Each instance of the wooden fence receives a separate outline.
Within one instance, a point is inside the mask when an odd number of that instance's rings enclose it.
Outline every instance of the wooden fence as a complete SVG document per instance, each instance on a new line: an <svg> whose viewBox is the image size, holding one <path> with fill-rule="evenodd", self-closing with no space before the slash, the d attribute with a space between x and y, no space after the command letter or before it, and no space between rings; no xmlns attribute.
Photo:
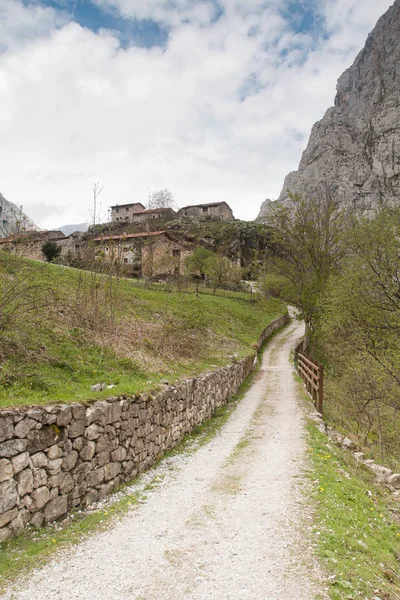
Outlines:
<svg viewBox="0 0 400 600"><path fill-rule="evenodd" d="M297 362L297 372L304 382L308 392L312 397L319 413L323 414L323 366L314 361L308 356L300 352L296 354Z"/></svg>

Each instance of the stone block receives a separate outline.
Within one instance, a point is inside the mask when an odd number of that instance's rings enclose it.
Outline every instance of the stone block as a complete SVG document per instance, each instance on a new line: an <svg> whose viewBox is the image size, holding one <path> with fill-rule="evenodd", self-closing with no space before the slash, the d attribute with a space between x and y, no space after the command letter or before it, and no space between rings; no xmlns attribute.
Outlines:
<svg viewBox="0 0 400 600"><path fill-rule="evenodd" d="M18 513L18 510L19 509L15 508L11 510L6 512L7 513L0 514L0 528L4 527L6 525L15 519Z"/></svg>
<svg viewBox="0 0 400 600"><path fill-rule="evenodd" d="M79 454L80 458L85 461L88 461L92 459L95 453L96 446L95 442L91 441L88 441L87 443L82 449Z"/></svg>
<svg viewBox="0 0 400 600"><path fill-rule="evenodd" d="M66 494L72 491L74 487L74 481L70 473L66 472L68 473L63 473L64 476L62 481L59 487L59 490L61 494Z"/></svg>
<svg viewBox="0 0 400 600"><path fill-rule="evenodd" d="M9 528L5 528L5 527L1 529L0 530L0 543L4 542L9 539L12 535L12 530Z"/></svg>
<svg viewBox="0 0 400 600"><path fill-rule="evenodd" d="M25 438L29 432L37 426L37 422L33 419L25 418L16 425L14 429L14 436L20 438Z"/></svg>
<svg viewBox="0 0 400 600"><path fill-rule="evenodd" d="M95 487L95 486L100 484L104 479L104 469L103 467L90 471L87 477L87 483L88 487Z"/></svg>
<svg viewBox="0 0 400 600"><path fill-rule="evenodd" d="M13 475L13 471L12 464L8 459L0 459L0 483L11 479Z"/></svg>
<svg viewBox="0 0 400 600"><path fill-rule="evenodd" d="M60 496L50 501L46 506L44 510L44 518L46 522L50 522L56 520L65 515L68 509L68 503L67 496Z"/></svg>
<svg viewBox="0 0 400 600"><path fill-rule="evenodd" d="M85 437L89 440L95 440L99 438L102 435L103 431L103 427L97 424L94 423L92 424L86 428L85 433Z"/></svg>
<svg viewBox="0 0 400 600"><path fill-rule="evenodd" d="M26 452L15 456L11 459L13 469L13 473L15 474L21 471L27 467L29 463L29 453Z"/></svg>
<svg viewBox="0 0 400 600"><path fill-rule="evenodd" d="M78 458L78 453L75 449L73 451L66 455L63 460L62 465L62 470L67 471L68 471L72 470L75 466L77 462Z"/></svg>
<svg viewBox="0 0 400 600"><path fill-rule="evenodd" d="M104 480L107 481L114 478L115 477L121 472L121 467L120 463L108 463L108 464L104 466Z"/></svg>
<svg viewBox="0 0 400 600"><path fill-rule="evenodd" d="M109 450L105 450L99 453L95 456L98 466L103 466L109 462L110 460L110 452Z"/></svg>
<svg viewBox="0 0 400 600"><path fill-rule="evenodd" d="M62 458L57 458L59 459L49 460L46 468L51 475L54 475L61 471L63 460Z"/></svg>
<svg viewBox="0 0 400 600"><path fill-rule="evenodd" d="M57 445L53 445L47 450L46 451L47 456L49 460L55 460L53 459L61 458L64 454L62 449Z"/></svg>
<svg viewBox="0 0 400 600"><path fill-rule="evenodd" d="M73 440L72 445L73 449L78 450L76 451L80 452L84 446L86 442L85 438L83 437L78 437Z"/></svg>
<svg viewBox="0 0 400 600"><path fill-rule="evenodd" d="M37 453L32 455L31 458L32 465L36 468L40 468L45 467L48 465L48 460L46 456L43 452L39 452Z"/></svg>
<svg viewBox="0 0 400 600"><path fill-rule="evenodd" d="M70 425L68 427L68 434L69 438L76 438L84 435L85 429L85 424L84 419L76 421L72 421Z"/></svg>
<svg viewBox="0 0 400 600"><path fill-rule="evenodd" d="M68 406L61 406L59 413L58 411L56 422L59 427L64 427L68 425L71 422L72 418L72 411L70 407Z"/></svg>
<svg viewBox="0 0 400 600"><path fill-rule="evenodd" d="M33 472L33 484L34 488L37 488L42 486L46 483L48 479L46 471L43 469L34 469Z"/></svg>
<svg viewBox="0 0 400 600"><path fill-rule="evenodd" d="M28 441L21 439L11 439L6 441L0 442L0 458L9 458L21 453L25 451L27 448Z"/></svg>
<svg viewBox="0 0 400 600"><path fill-rule="evenodd" d="M32 517L30 523L31 526L37 529L41 528L42 524L43 524L44 518L43 514L39 512L36 512Z"/></svg>
<svg viewBox="0 0 400 600"><path fill-rule="evenodd" d="M49 489L45 486L44 486L37 488L32 494L32 499L34 502L34 506L35 510L40 510L44 506L46 505L50 498L50 493Z"/></svg>
<svg viewBox="0 0 400 600"><path fill-rule="evenodd" d="M86 407L80 404L72 404L71 406L73 417L73 419L77 421L83 420L85 419Z"/></svg>
<svg viewBox="0 0 400 600"><path fill-rule="evenodd" d="M20 497L24 496L32 492L33 488L33 474L30 468L27 468L16 475L16 479L18 484L17 487L18 493Z"/></svg>
<svg viewBox="0 0 400 600"><path fill-rule="evenodd" d="M121 461L125 460L127 453L125 448L121 447L120 447L113 451L112 451L111 455L112 461L120 462Z"/></svg>
<svg viewBox="0 0 400 600"><path fill-rule="evenodd" d="M12 438L14 429L13 423L10 417L0 416L0 442Z"/></svg>
<svg viewBox="0 0 400 600"><path fill-rule="evenodd" d="M31 454L35 453L48 448L53 445L57 444L61 440L62 436L61 431L56 425L44 425L41 429L37 430L32 430L28 435L29 440L26 450Z"/></svg>
<svg viewBox="0 0 400 600"><path fill-rule="evenodd" d="M18 495L16 482L14 480L5 481L0 484L0 515L14 508L18 503L19 499Z"/></svg>
<svg viewBox="0 0 400 600"><path fill-rule="evenodd" d="M389 485L396 489L400 489L400 475L399 473L395 473L390 476L387 481Z"/></svg>

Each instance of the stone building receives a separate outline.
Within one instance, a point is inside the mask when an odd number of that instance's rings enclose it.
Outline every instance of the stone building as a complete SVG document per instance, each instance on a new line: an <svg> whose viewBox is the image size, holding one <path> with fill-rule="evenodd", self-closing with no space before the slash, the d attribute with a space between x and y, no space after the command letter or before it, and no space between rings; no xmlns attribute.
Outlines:
<svg viewBox="0 0 400 600"><path fill-rule="evenodd" d="M20 233L4 238L0 238L0 250L4 250L12 252L21 256L35 260L44 260L42 249L43 245L46 241L51 241L56 243L61 249L61 257L65 256L69 253L74 254L78 253L81 245L81 234L77 232L66 237L61 231L53 230L55 231L32 231Z"/></svg>
<svg viewBox="0 0 400 600"><path fill-rule="evenodd" d="M119 261L129 269L130 268L131 274L148 277L177 275L184 273L184 259L191 253L191 248L172 239L167 231L157 231L155 232L143 232L99 237L95 239L96 245L96 255L98 259L103 258L108 261Z"/></svg>
<svg viewBox="0 0 400 600"><path fill-rule="evenodd" d="M146 209L144 205L140 203L131 203L129 204L115 205L110 207L111 211L111 218L112 222L133 222L132 217L137 213L145 211Z"/></svg>
<svg viewBox="0 0 400 600"><path fill-rule="evenodd" d="M193 217L204 220L217 220L230 221L234 220L233 211L225 201L221 202L188 206L181 208L178 212L178 218L189 217Z"/></svg>

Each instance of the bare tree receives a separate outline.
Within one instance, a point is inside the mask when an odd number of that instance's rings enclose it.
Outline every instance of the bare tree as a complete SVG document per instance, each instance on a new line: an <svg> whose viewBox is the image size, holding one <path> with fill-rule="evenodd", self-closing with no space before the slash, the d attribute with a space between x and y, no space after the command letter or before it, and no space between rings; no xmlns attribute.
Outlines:
<svg viewBox="0 0 400 600"><path fill-rule="evenodd" d="M175 201L174 197L170 191L166 189L154 191L149 197L149 204L148 209L166 208L171 208L175 206Z"/></svg>

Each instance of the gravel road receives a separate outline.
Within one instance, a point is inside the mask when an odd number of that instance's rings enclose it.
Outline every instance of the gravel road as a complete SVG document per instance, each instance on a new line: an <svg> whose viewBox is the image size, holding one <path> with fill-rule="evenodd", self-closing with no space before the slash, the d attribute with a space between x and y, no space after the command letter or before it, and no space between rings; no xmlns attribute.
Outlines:
<svg viewBox="0 0 400 600"><path fill-rule="evenodd" d="M296 398L296 387L288 355L303 333L301 324L293 323L275 337L264 354L261 370L251 388L227 423L213 440L190 455L181 455L168 459L151 472L151 478L158 477L161 483L149 493L147 499L107 531L95 534L72 549L59 554L55 560L1 596L5 600L124 600L313 600L323 587L311 550L311 513L306 501L307 480L303 475L307 465L304 431L304 409Z"/></svg>

